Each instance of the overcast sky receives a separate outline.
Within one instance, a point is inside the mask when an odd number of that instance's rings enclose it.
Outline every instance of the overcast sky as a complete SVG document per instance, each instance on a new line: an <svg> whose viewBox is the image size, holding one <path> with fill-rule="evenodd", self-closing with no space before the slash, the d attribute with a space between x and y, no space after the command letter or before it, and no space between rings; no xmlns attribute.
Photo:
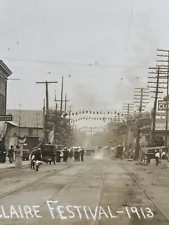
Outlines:
<svg viewBox="0 0 169 225"><path fill-rule="evenodd" d="M169 14L168 12L169 4L168 0L71 0L0 0L0 57L9 67L13 73L12 78L20 78L20 81L9 81L8 90L8 108L18 108L21 102L22 108L29 109L41 109L43 106L43 100L45 92L44 86L35 84L36 81L58 81L59 83L50 85L50 105L54 107L54 90L57 89L57 98L60 98L61 75L65 77L65 89L71 104L76 109L109 109L120 110L124 102L133 102L134 87L140 87L146 85L148 74L148 66L152 65L156 66L156 48L169 48ZM95 64L90 67L89 64Z"/></svg>

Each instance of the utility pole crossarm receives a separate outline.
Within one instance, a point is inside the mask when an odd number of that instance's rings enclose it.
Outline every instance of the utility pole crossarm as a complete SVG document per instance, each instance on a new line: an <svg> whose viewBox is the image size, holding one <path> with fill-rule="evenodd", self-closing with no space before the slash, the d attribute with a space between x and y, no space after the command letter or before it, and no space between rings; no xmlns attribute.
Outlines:
<svg viewBox="0 0 169 225"><path fill-rule="evenodd" d="M49 103L48 90L48 84L52 84L50 83L54 84L59 82L56 81L39 81L41 82L36 82L36 84L45 84L46 88L46 114L48 112L49 108Z"/></svg>
<svg viewBox="0 0 169 225"><path fill-rule="evenodd" d="M57 81L45 81L43 82L36 82L36 84L45 84L47 82L48 84L53 83L51 84L55 83L59 83Z"/></svg>

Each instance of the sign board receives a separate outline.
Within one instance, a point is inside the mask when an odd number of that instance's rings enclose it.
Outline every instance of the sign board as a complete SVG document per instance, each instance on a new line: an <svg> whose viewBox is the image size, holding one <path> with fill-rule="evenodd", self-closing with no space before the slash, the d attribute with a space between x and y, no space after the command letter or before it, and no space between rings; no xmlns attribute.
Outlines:
<svg viewBox="0 0 169 225"><path fill-rule="evenodd" d="M164 123L156 123L155 128L155 130L161 130L165 131L166 129L166 124ZM168 125L168 131L169 129L169 123Z"/></svg>
<svg viewBox="0 0 169 225"><path fill-rule="evenodd" d="M162 100L158 100L158 110L161 111L165 111L167 106L167 102L166 102Z"/></svg>
<svg viewBox="0 0 169 225"><path fill-rule="evenodd" d="M19 144L24 144L26 141L26 137L22 136L21 138L20 136L18 140Z"/></svg>
<svg viewBox="0 0 169 225"><path fill-rule="evenodd" d="M0 121L12 121L12 115L0 115Z"/></svg>

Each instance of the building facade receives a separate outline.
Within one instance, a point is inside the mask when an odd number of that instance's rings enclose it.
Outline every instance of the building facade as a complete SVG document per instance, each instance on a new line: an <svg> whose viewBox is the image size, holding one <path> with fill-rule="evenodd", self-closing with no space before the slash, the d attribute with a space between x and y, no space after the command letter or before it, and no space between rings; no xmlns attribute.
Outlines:
<svg viewBox="0 0 169 225"><path fill-rule="evenodd" d="M1 59L0 61L0 115L6 115L7 98L7 81L8 77L13 73L10 70Z"/></svg>
<svg viewBox="0 0 169 225"><path fill-rule="evenodd" d="M13 118L13 122L17 124L17 128L12 130L13 134L12 133L11 136L16 135L30 137L37 137L41 138L42 137L44 132L43 127L43 111L41 110L23 110L17 109L19 110L7 110L7 114L11 114Z"/></svg>

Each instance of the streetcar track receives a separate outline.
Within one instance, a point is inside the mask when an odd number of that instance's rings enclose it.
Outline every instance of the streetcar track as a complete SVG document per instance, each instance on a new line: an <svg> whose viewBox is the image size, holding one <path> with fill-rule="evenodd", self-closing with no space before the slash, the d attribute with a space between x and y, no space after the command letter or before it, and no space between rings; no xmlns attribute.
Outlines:
<svg viewBox="0 0 169 225"><path fill-rule="evenodd" d="M127 173L132 179L137 186L141 189L148 199L149 200L153 203L153 204L158 210L165 219L168 223L169 222L169 218L166 214L161 208L158 203L154 200L153 199L147 192L146 190L140 183L127 168L123 165L120 166L127 172Z"/></svg>
<svg viewBox="0 0 169 225"><path fill-rule="evenodd" d="M12 167L8 168L6 168L0 169L0 180L7 178L10 176L15 176L16 175L17 177L18 173L16 172L18 172L18 168ZM29 165L24 165L20 170L19 168L20 172L26 172L24 170L29 168L31 166Z"/></svg>
<svg viewBox="0 0 169 225"><path fill-rule="evenodd" d="M30 188L28 187L32 188L30 189L31 191L34 187L34 185L38 184L40 181L44 179L50 175L56 174L69 168L73 167L73 164L69 165L65 168L63 170L63 168L56 171L56 170L49 172L47 170L46 174L38 179L36 179L36 180L22 186L11 191L5 193L1 195L0 194L0 199L2 199L13 194L18 192L26 188Z"/></svg>
<svg viewBox="0 0 169 225"><path fill-rule="evenodd" d="M99 192L98 201L96 205L99 206L100 206L102 195L103 187L105 179L105 172L103 172L102 179ZM99 222L99 218L97 221L97 219L93 221L93 225L98 225L100 221Z"/></svg>
<svg viewBox="0 0 169 225"><path fill-rule="evenodd" d="M64 188L62 188L51 196L48 200L49 201L53 201L53 197L54 198L57 196L61 196L59 195L63 193L61 192L63 192L74 183L80 178L82 178L82 174L78 175L77 174L76 178L71 181L67 184L62 187ZM83 170L83 175L87 173L88 172L93 169L93 165L97 165L99 163L97 163L93 164L90 168L87 168L84 172ZM40 205L39 205L41 209L46 205L46 201L45 201ZM23 221L23 225L27 224L30 222L27 220L26 219L24 223Z"/></svg>

